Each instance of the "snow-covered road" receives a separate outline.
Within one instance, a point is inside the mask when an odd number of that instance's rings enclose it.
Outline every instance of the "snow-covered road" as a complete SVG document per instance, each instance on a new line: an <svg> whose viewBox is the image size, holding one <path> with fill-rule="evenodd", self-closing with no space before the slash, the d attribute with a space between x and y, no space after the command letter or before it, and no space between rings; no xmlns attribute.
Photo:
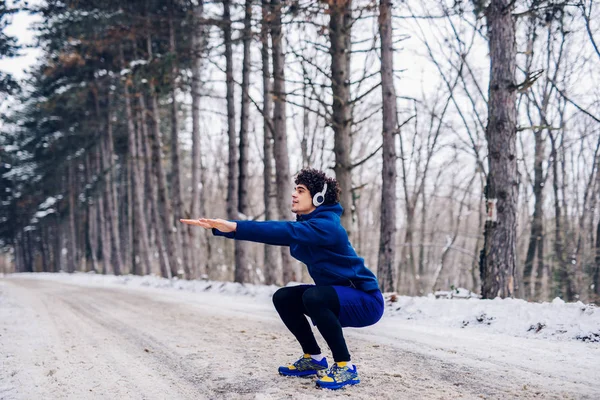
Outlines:
<svg viewBox="0 0 600 400"><path fill-rule="evenodd" d="M0 279L0 399L302 399L331 398L384 399L540 399L597 399L600 392L600 344L525 338L474 330L426 325L388 316L371 328L346 330L349 347L360 374L362 384L335 392L315 388L313 379L280 377L276 372L279 365L299 357L300 350L277 316L269 300L259 296L232 296L208 291L199 293L157 288L129 287L117 284L78 283L67 279L12 275ZM318 341L327 349L318 334Z"/></svg>

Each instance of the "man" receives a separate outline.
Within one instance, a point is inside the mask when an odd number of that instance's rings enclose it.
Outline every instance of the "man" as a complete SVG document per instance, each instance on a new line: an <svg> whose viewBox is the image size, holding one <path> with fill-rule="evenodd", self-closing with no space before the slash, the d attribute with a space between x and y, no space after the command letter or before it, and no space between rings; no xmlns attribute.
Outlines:
<svg viewBox="0 0 600 400"><path fill-rule="evenodd" d="M282 320L301 345L304 355L296 362L279 368L279 373L288 376L300 376L317 375L319 371L328 370L326 374L316 381L318 387L335 389L360 383L356 367L350 363L351 360L341 327L364 327L376 323L383 315L384 301L375 276L364 264L364 260L357 256L340 221L343 210L339 202L340 189L336 180L315 169L302 169L295 179L295 189L292 195L292 210L296 215L296 221L230 221L219 219L180 220L183 222L211 229L214 235L275 245L289 246L291 255L305 264L315 284L284 287L276 291L273 297L274 305ZM331 350L335 362L330 368L317 343L305 314L319 330Z"/></svg>

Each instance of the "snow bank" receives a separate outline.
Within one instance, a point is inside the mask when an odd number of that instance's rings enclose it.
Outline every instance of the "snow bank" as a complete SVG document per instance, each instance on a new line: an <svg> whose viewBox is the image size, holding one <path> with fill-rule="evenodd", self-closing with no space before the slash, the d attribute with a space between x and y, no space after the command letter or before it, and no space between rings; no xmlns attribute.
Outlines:
<svg viewBox="0 0 600 400"><path fill-rule="evenodd" d="M483 330L490 333L499 333L514 336L562 340L580 340L588 342L600 342L600 309L592 304L586 305L581 302L567 303L557 297L552 302L534 303L519 299L503 299L483 300L475 298L463 299L436 299L434 295L426 297L415 297L399 296L393 302L387 297L387 316L394 318L401 318L429 326L452 327Z"/></svg>

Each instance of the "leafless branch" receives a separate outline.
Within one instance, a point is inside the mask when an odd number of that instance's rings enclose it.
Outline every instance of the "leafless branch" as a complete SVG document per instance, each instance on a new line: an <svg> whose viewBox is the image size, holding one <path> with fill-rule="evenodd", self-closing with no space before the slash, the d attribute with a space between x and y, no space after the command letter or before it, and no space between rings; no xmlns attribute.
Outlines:
<svg viewBox="0 0 600 400"><path fill-rule="evenodd" d="M552 85L559 93L565 100L574 106L579 110L591 118L600 123L600 118L592 114L591 113L580 106L575 102L568 97L564 92L559 89L553 80L550 80L550 81Z"/></svg>
<svg viewBox="0 0 600 400"><path fill-rule="evenodd" d="M361 160L351 165L349 168L351 170L361 165L370 159L380 151L383 146L383 144L382 143L379 147L370 154Z"/></svg>

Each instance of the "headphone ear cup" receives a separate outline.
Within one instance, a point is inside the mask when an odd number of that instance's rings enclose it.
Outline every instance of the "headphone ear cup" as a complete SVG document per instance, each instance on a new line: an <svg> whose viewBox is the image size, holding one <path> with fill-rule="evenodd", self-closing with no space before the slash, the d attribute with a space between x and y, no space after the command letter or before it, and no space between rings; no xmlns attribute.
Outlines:
<svg viewBox="0 0 600 400"><path fill-rule="evenodd" d="M327 189L327 184L325 183L322 191L317 193L313 196L313 204L316 208L317 207L323 204L325 200L325 196Z"/></svg>
<svg viewBox="0 0 600 400"><path fill-rule="evenodd" d="M322 197L318 194L316 194L313 198L313 204L316 208L317 207L323 203L321 201Z"/></svg>

